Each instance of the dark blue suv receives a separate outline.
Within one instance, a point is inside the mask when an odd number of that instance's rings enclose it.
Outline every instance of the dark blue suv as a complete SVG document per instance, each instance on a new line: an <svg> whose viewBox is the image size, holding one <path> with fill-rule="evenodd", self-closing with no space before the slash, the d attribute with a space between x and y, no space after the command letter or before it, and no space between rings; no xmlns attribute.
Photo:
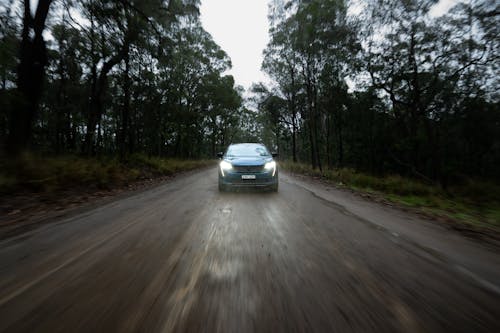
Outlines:
<svg viewBox="0 0 500 333"><path fill-rule="evenodd" d="M218 170L219 178L219 190L223 191L229 188L246 187L252 187L267 188L273 191L277 192L279 183L278 178L278 166L273 158L278 154L271 154L263 144L251 143L241 143L239 144L231 144L228 148L225 154L221 153L218 154L221 159Z"/></svg>

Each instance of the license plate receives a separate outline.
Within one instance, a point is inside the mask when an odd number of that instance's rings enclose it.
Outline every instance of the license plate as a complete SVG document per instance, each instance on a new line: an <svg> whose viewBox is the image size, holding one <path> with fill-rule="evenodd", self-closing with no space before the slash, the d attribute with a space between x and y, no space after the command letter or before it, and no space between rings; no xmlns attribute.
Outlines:
<svg viewBox="0 0 500 333"><path fill-rule="evenodd" d="M245 180L247 180L256 179L256 175L242 175L241 178Z"/></svg>

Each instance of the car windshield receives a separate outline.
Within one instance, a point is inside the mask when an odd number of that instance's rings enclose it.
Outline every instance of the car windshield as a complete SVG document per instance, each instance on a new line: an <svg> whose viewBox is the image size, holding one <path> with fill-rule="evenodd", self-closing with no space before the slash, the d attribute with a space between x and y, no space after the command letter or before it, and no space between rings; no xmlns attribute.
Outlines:
<svg viewBox="0 0 500 333"><path fill-rule="evenodd" d="M242 157L240 156L249 157L265 157L270 156L269 152L267 150L264 146L260 145L257 145L250 144L246 145L234 145L229 147L227 152L226 155L228 157Z"/></svg>

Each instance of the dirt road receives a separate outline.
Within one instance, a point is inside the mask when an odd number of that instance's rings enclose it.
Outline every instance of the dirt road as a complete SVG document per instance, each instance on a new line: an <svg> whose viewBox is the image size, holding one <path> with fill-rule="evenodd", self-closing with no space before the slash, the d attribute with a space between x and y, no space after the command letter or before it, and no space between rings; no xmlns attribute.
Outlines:
<svg viewBox="0 0 500 333"><path fill-rule="evenodd" d="M283 173L279 193L218 193L215 168L179 178L169 183L44 226L0 242L0 331L5 332L426 332L500 332L500 255L496 251L433 223L419 219L397 210L366 201L347 192L304 181Z"/></svg>

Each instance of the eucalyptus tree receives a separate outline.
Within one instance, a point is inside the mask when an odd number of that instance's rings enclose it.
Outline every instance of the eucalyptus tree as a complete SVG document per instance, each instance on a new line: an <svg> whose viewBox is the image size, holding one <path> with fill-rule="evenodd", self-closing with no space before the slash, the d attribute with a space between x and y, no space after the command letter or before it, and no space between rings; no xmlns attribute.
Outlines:
<svg viewBox="0 0 500 333"><path fill-rule="evenodd" d="M19 27L14 18L15 14L14 7L14 0L9 0L5 6L0 7L0 88L2 92L4 92L15 83L15 73L14 69L16 64L16 46L18 42L18 38L17 35L19 31Z"/></svg>
<svg viewBox="0 0 500 333"><path fill-rule="evenodd" d="M500 13L498 5L487 1L481 0L457 4L451 11L437 22L446 32L447 40L439 42L452 51L447 57L448 71L443 71L444 80L451 83L451 87L440 94L440 129L443 134L442 147L444 168L450 169L449 165L464 172L481 174L490 177L498 173L491 168L500 160L500 151L499 147L500 139L499 105L500 99L500 79L498 75L500 67L500 28L498 24L498 20Z"/></svg>
<svg viewBox="0 0 500 333"><path fill-rule="evenodd" d="M253 94L252 102L254 103L259 111L258 120L260 123L264 124L260 132L261 139L268 147L272 147L278 151L288 150L286 143L282 142L282 138L285 133L290 130L288 121L287 120L289 113L287 100L281 96L278 91L271 91L262 83L252 85L251 90Z"/></svg>
<svg viewBox="0 0 500 333"><path fill-rule="evenodd" d="M224 124L225 117L229 112L226 108L233 110L234 84L232 77L222 77L222 73L228 69L231 65L229 58L203 29L199 22L185 27L181 26L174 36L174 45L169 51L169 56L164 60L168 62L160 70L165 98L169 100L167 114L170 131L169 141L173 142L174 148L178 153L190 151L189 147L200 146L204 135L207 131L212 138L212 150L214 149L215 141L220 126ZM237 96L235 104L242 104Z"/></svg>
<svg viewBox="0 0 500 333"><path fill-rule="evenodd" d="M16 14L13 6L14 0L5 1L5 6L0 6L0 142L4 143L6 139L8 131L8 121L12 106L14 97L13 91L15 87L16 75L17 51L19 26L14 18Z"/></svg>
<svg viewBox="0 0 500 333"><path fill-rule="evenodd" d="M329 155L330 147L324 142L325 118L332 118L332 110L342 107L341 102L334 98L334 92L337 86L342 86L345 74L351 70L349 61L358 50L355 27L347 20L347 3L341 0L321 1L309 1L296 0L283 2L273 1L271 8L271 15L272 25L270 30L271 40L265 52L263 67L275 80L279 87L282 95L287 99L292 126L292 140L294 140L298 124L298 110L300 110L300 118L308 135L311 166L322 168L322 156ZM304 105L297 106L298 94L303 94ZM328 103L321 102L328 99ZM297 160L296 153L292 153Z"/></svg>
<svg viewBox="0 0 500 333"><path fill-rule="evenodd" d="M82 64L85 60L85 42L84 37L79 30L64 23L64 16L62 22L52 26L51 31L54 46L49 48L49 65L47 69L47 83L42 104L44 111L39 117L48 120L44 130L47 136L47 140L56 153L67 152L76 152L76 145L80 138L77 129L83 122L82 110L85 106L85 95L81 93L85 88L82 83L84 72Z"/></svg>
<svg viewBox="0 0 500 333"><path fill-rule="evenodd" d="M201 88L202 94L201 104L203 109L204 119L205 134L209 139L209 143L211 156L215 156L217 152L223 149L225 145L231 142L236 136L239 129L247 124L239 122L240 118L240 112L245 113L241 108L242 101L241 92L234 88L234 80L232 76L221 76L216 73L211 73L203 77L203 84Z"/></svg>
<svg viewBox="0 0 500 333"><path fill-rule="evenodd" d="M295 23L292 21L288 21L271 27L270 32L271 40L264 52L264 59L262 67L274 80L277 84L277 88L282 96L286 99L287 104L286 113L288 113L280 118L289 125L291 130L292 152L292 160L297 163L297 135L300 125L300 115L298 101L298 96L301 92L302 88L299 79L298 54L291 46L290 36L287 25ZM262 88L259 90L257 86L255 92L260 93L264 92ZM278 20L279 18L273 16L272 20Z"/></svg>
<svg viewBox="0 0 500 333"><path fill-rule="evenodd" d="M130 47L142 36L157 33L161 39L164 34L168 35L170 26L181 17L198 14L197 1L189 0L184 1L180 0L167 2L160 0L138 1L126 1L88 0L82 7L92 26L90 26L92 62L91 73L91 91L86 133L85 148L87 153L92 153L95 142L95 129L102 116L102 98L107 82L108 75L113 68L122 61L129 62ZM125 85L124 112L122 116L122 133L127 131L129 102L129 88L128 74L124 73ZM97 42L104 46L98 49ZM127 136L121 135L122 141Z"/></svg>
<svg viewBox="0 0 500 333"><path fill-rule="evenodd" d="M297 134L297 153L292 153L294 161L308 154L312 166L321 168L325 161L329 167L353 166L377 173L396 172L438 183L446 187L449 181L461 177L462 173L498 177L491 167L500 160L499 83L499 44L498 5L486 0L460 1L448 12L437 16L435 10L438 0L409 1L368 0L351 8L357 17L350 16L346 1L272 0L270 8L270 41L264 53L263 68L273 80L270 91L259 95L282 99L280 117L273 117L274 103L261 103L261 120L271 132L279 123L281 132L290 134L279 139L281 143ZM297 125L296 129L287 122L291 119Z"/></svg>
<svg viewBox="0 0 500 333"><path fill-rule="evenodd" d="M39 103L43 90L43 84L47 59L46 43L43 35L46 28L46 23L50 8L52 4L53 0L39 0L37 4L36 8L32 8L31 1L23 1L22 27L20 39L19 56L17 67L16 85L18 98L16 102L17 107L12 109L10 114L9 135L7 142L7 149L9 153L16 154L28 147L32 134L32 127L39 108Z"/></svg>
<svg viewBox="0 0 500 333"><path fill-rule="evenodd" d="M211 152L204 148L208 136L215 136L214 145L223 144L239 133L242 92L234 83L234 78L222 74L232 66L229 58L203 29L199 20L199 0L149 0L145 1L125 0L88 0L82 1L60 0L50 6L51 2L39 1L37 13L31 14L31 2L21 2L11 10L2 6L0 35L2 45L0 64L2 82L1 105L12 106L12 112L7 114L2 107L0 124L11 122L9 130L2 126L2 139L10 132L10 143L35 135L36 149L53 153L82 152L86 154L118 154L123 159L135 151L164 156L197 157ZM22 93L25 71L14 70L17 63L22 70L26 65L21 57L17 57L17 44L23 37L27 40L20 45L30 48L39 48L44 59L33 60L39 67L29 75L37 75L48 84L43 86L35 80L30 81L31 87L37 87L37 96L27 100ZM7 146L15 153L26 147L28 140ZM21 23L16 17L19 8L24 10L26 18ZM19 137L23 132L16 130L20 125L31 135ZM48 44L43 41L42 28L50 38ZM10 103L8 98L19 95L19 101ZM34 56L30 50L20 54ZM22 32L17 28L22 26L26 23Z"/></svg>
<svg viewBox="0 0 500 333"><path fill-rule="evenodd" d="M445 125L453 114L464 105L464 99L483 94L487 86L492 87L496 78L487 72L494 73L493 68L487 66L496 60L493 49L497 43L487 40L488 33L482 32L479 24L474 24L474 9L467 5L459 4L447 15L436 19L430 16L430 12L437 0L396 2L381 0L370 1L366 11L367 35L366 68L370 75L373 86L389 99L395 120L394 124L400 138L400 142L391 154L397 162L411 173L420 177L441 180L446 184L447 156L446 136L448 132Z"/></svg>

